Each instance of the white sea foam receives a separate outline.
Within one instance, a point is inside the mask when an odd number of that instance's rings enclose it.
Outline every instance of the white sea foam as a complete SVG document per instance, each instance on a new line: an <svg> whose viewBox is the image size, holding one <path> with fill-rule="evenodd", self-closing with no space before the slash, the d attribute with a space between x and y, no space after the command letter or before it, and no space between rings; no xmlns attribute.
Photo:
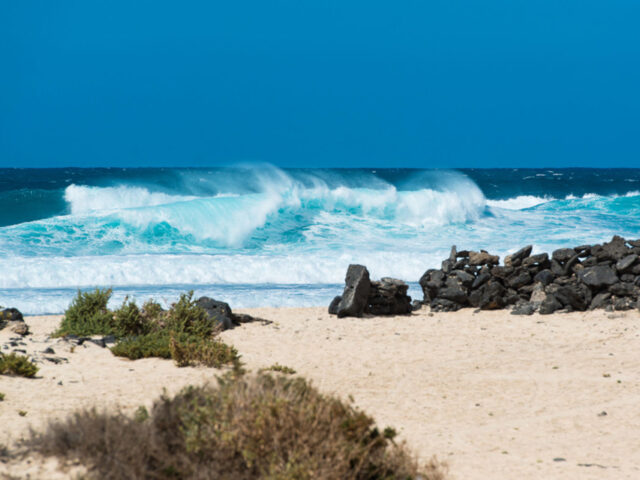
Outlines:
<svg viewBox="0 0 640 480"><path fill-rule="evenodd" d="M97 212L113 211L130 208L155 206L191 200L197 197L173 195L160 192L151 192L147 188L131 186L103 187L92 187L72 184L66 188L64 197L73 215L79 215Z"/></svg>
<svg viewBox="0 0 640 480"><path fill-rule="evenodd" d="M487 205L491 207L513 210L521 210L545 203L554 199L547 197L543 197L528 195L524 195L502 200L487 200Z"/></svg>
<svg viewBox="0 0 640 480"><path fill-rule="evenodd" d="M344 280L344 273L350 263L366 264L373 277L391 276L416 281L427 266L436 266L443 253L425 252L421 254L414 252L379 253L374 251L362 252L355 251L338 253L324 252L320 253L300 252L285 255L154 255L25 258L17 257L3 259L2 263L5 274L0 277L0 289L86 288L99 285L116 287L135 286L187 285L272 284L341 284Z"/></svg>

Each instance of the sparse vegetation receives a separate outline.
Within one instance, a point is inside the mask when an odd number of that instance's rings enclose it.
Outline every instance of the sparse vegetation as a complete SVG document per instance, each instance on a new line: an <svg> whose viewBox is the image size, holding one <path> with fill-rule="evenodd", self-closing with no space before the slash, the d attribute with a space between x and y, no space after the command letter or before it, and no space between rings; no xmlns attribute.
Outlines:
<svg viewBox="0 0 640 480"><path fill-rule="evenodd" d="M59 329L56 334L59 336L63 336L72 334L80 336L99 335L106 335L114 333L113 314L107 309L107 305L112 293L112 289L97 289L92 292L83 292L79 290L76 296L65 313Z"/></svg>
<svg viewBox="0 0 640 480"><path fill-rule="evenodd" d="M18 412L19 416L23 417L27 415L27 411L23 410L19 410Z"/></svg>
<svg viewBox="0 0 640 480"><path fill-rule="evenodd" d="M265 368L261 369L260 368L260 372L265 372L270 371L277 372L289 375L292 375L296 373L296 370L287 366L281 365L277 363L275 363L275 364Z"/></svg>
<svg viewBox="0 0 640 480"><path fill-rule="evenodd" d="M169 359L172 358L171 351L169 346L170 338L167 332L161 331L156 331L143 335L126 337L118 341L111 349L112 353L117 356L125 357L134 360L145 358L156 357Z"/></svg>
<svg viewBox="0 0 640 480"><path fill-rule="evenodd" d="M435 461L421 469L403 444L394 443L395 432L391 429L380 432L370 417L352 405L320 393L304 379L260 374L254 377L229 377L219 380L218 386L188 387L173 398L164 396L157 400L148 416L138 411L133 417L84 409L65 420L52 422L43 434L33 433L26 447L46 455L78 460L88 467L95 478L114 479L126 478L185 479L249 479L262 478L276 480L328 478L361 480L370 479L411 479L438 480L443 478L442 470Z"/></svg>
<svg viewBox="0 0 640 480"><path fill-rule="evenodd" d="M111 295L111 290L96 290L92 292L79 292L67 311L58 333L62 336L72 334L80 336L113 334L118 342L111 349L114 355L125 357L133 360L150 357L173 358L179 366L202 364L207 366L218 367L236 362L238 358L237 351L216 338L217 332L215 321L210 320L205 311L198 307L193 299L193 291L182 295L169 311L164 311L158 303L151 301L146 302L141 309L132 301L126 298L121 307L112 312L108 310L107 305Z"/></svg>
<svg viewBox="0 0 640 480"><path fill-rule="evenodd" d="M170 346L171 356L180 367L198 364L202 364L206 366L219 368L224 365L230 364L238 359L238 355L237 350L233 347L228 345L216 338L211 339L182 333L184 334L172 336L170 340Z"/></svg>
<svg viewBox="0 0 640 480"><path fill-rule="evenodd" d="M5 397L5 394L1 392L0 393L0 401L4 401Z"/></svg>
<svg viewBox="0 0 640 480"><path fill-rule="evenodd" d="M0 353L0 374L5 375L21 376L31 378L35 376L38 371L38 367L31 362L27 356L21 355L14 353L4 354Z"/></svg>

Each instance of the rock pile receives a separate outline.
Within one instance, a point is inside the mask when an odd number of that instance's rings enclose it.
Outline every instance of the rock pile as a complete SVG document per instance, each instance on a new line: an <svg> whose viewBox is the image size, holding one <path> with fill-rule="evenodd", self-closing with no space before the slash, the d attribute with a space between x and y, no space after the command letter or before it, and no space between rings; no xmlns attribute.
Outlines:
<svg viewBox="0 0 640 480"><path fill-rule="evenodd" d="M345 280L345 286L342 296L335 296L329 307L329 313L342 317L360 317L365 313L375 315L393 315L410 313L412 309L411 298L407 295L408 285L403 281L387 277L383 277L380 281L371 281L368 270L363 265L349 265Z"/></svg>
<svg viewBox="0 0 640 480"><path fill-rule="evenodd" d="M423 303L438 311L454 311L464 307L473 307L483 309L498 309L514 306L512 313L528 315L534 313L549 314L561 309L567 311L603 308L610 310L628 310L640 306L640 240L627 240L615 235L610 242L596 245L586 245L555 250L550 256L546 253L531 255L532 246L525 247L504 259L504 266L499 266L499 258L486 252L458 251L454 245L451 250L450 256L442 262L442 268L427 270L419 281L424 295Z"/></svg>

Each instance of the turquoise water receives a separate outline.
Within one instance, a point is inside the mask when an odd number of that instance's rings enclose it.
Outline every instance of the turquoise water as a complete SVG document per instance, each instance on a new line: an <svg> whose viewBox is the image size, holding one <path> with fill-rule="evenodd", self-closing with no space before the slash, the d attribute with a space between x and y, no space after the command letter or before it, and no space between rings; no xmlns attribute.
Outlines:
<svg viewBox="0 0 640 480"><path fill-rule="evenodd" d="M413 283L410 294L422 298L415 283L426 269L439 265L453 243L464 249L486 249L504 256L531 242L535 251L548 251L562 246L607 241L614 233L633 238L640 237L640 169L612 170L579 169L565 170L281 170L265 164L221 169L96 169L0 170L0 305L12 305L30 314L62 312L78 288L115 287L114 303L128 294L141 300L153 297L167 304L188 288L227 301L234 307L325 305L339 291L348 263L365 263L374 277L395 276Z"/></svg>

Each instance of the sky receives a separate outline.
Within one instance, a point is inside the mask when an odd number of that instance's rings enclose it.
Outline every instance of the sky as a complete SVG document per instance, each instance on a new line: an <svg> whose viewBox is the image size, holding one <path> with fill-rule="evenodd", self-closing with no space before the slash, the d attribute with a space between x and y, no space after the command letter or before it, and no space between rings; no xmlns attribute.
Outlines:
<svg viewBox="0 0 640 480"><path fill-rule="evenodd" d="M0 167L125 166L210 166L256 161L287 167L640 167L640 1L602 0L366 1L329 0L193 1L6 1L0 1Z"/></svg>

